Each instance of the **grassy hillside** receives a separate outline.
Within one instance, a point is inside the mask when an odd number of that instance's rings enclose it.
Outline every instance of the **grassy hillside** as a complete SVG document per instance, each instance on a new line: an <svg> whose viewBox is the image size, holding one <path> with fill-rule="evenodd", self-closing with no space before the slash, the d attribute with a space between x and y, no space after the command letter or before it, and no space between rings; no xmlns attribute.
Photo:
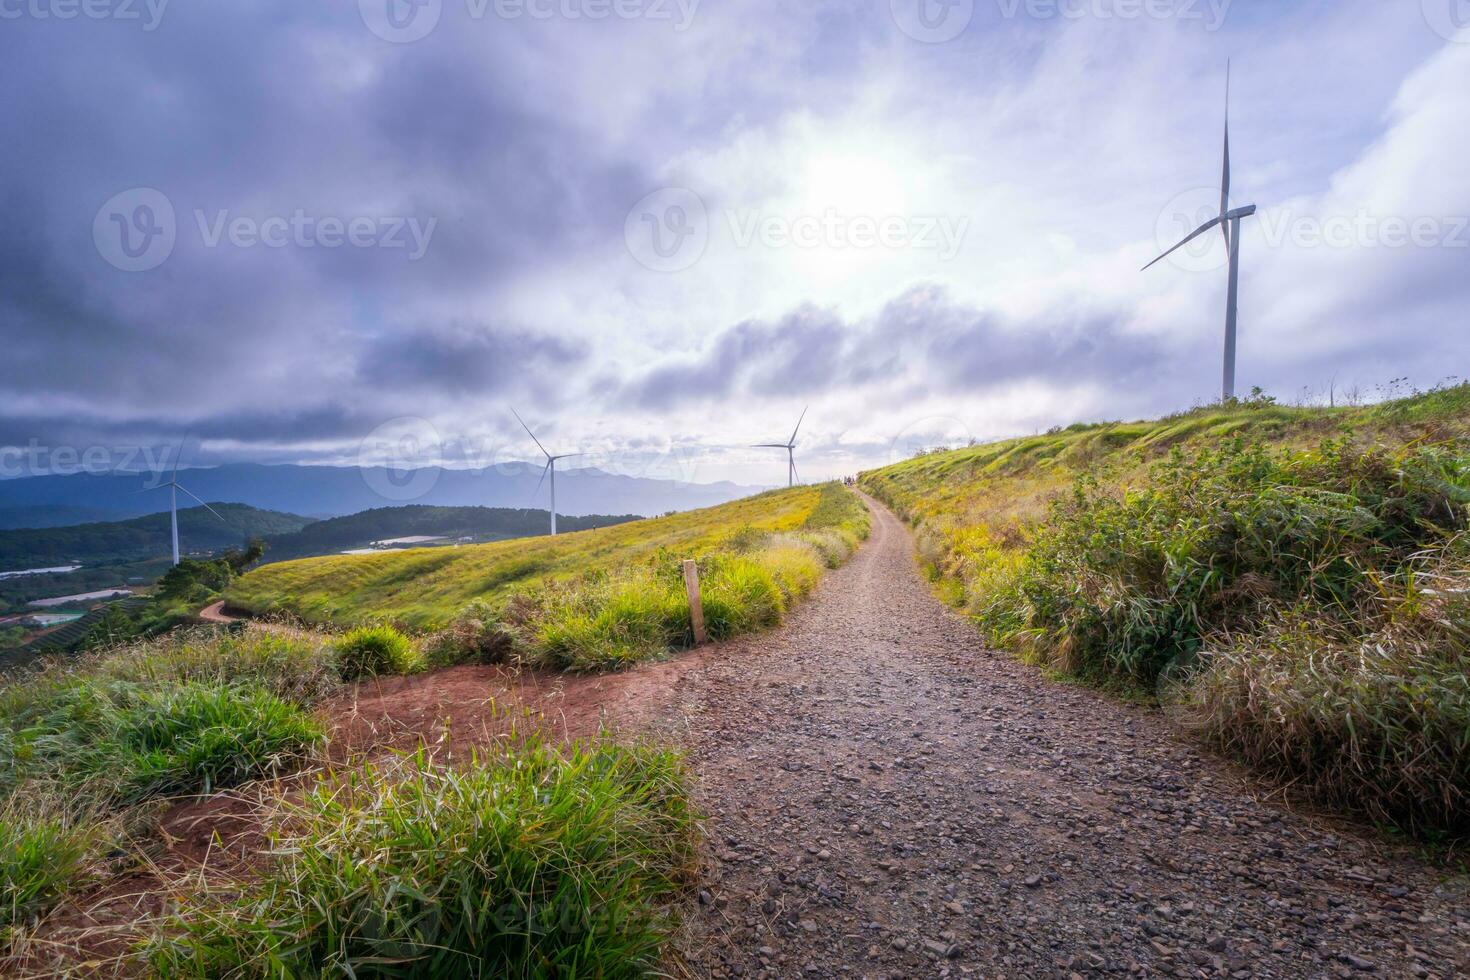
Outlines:
<svg viewBox="0 0 1470 980"><path fill-rule="evenodd" d="M0 571L78 564L88 565L133 562L170 554L170 517L167 511L135 519L59 527L0 531ZM299 531L311 523L308 518L236 504L212 504L220 518L198 506L178 511L180 546L185 552L212 551L241 546L247 539Z"/></svg>
<svg viewBox="0 0 1470 980"><path fill-rule="evenodd" d="M329 554L348 549L366 547L376 541L409 536L440 536L451 539L470 537L482 542L547 534L549 519L548 511L531 509L411 505L372 509L348 516L317 521L293 533L275 535L269 538L266 562ZM568 532L604 527L641 519L636 515L591 515L578 517L559 516L559 531Z"/></svg>
<svg viewBox="0 0 1470 980"><path fill-rule="evenodd" d="M258 613L284 611L316 624L351 625L383 620L420 630L470 631L481 637L460 645L495 646L500 638L523 655L555 667L587 669L621 665L688 643L688 611L679 577L679 559L699 558L710 631L718 638L774 623L787 605L808 591L824 569L844 560L867 530L866 511L854 494L837 484L775 491L720 506L596 530L455 548L419 549L358 556L323 557L265 566L242 577L225 594L231 605Z"/></svg>
<svg viewBox="0 0 1470 980"><path fill-rule="evenodd" d="M989 639L1053 669L1116 690L1161 697L1180 708L1194 729L1214 745L1274 775L1306 785L1328 801L1429 835L1470 831L1470 582L1470 387L1460 386L1374 406L1339 409L1287 408L1265 400L1202 409L1158 421L1079 426L1038 436L924 456L863 475L863 485L915 524L922 560L946 599L969 613Z"/></svg>

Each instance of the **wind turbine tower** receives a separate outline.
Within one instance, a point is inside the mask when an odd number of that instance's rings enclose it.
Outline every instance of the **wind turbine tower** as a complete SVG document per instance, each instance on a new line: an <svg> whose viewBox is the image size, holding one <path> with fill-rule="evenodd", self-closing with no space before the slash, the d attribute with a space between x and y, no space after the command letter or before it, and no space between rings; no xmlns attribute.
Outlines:
<svg viewBox="0 0 1470 980"><path fill-rule="evenodd" d="M1256 213L1257 207L1253 204L1234 209L1230 209L1231 169L1229 135L1229 102L1230 70L1227 62L1226 108L1223 173L1219 214L1198 228L1177 244L1144 267L1144 271L1218 225L1222 227L1229 259L1222 388L1222 400L1229 401L1235 398L1235 389L1241 220Z"/></svg>
<svg viewBox="0 0 1470 980"><path fill-rule="evenodd" d="M751 448L777 448L786 450L788 454L788 487L794 486L795 481L798 477L797 469L794 462L794 450L796 446L796 437L809 406L804 409L792 434L787 442L778 444L758 444Z"/></svg>
<svg viewBox="0 0 1470 980"><path fill-rule="evenodd" d="M191 497L222 522L228 524L222 516L207 503L178 482L177 477L179 461L176 457L175 465L168 483L146 488L139 493L167 488L170 493L170 513L172 556L172 565L177 566L180 562L180 551L178 525L177 495L180 490Z"/></svg>
<svg viewBox="0 0 1470 980"><path fill-rule="evenodd" d="M550 479L550 534L554 537L557 533L557 517L555 499L555 464L560 460L587 455L583 453L578 453L554 455L548 452L533 432L513 408L512 413L545 456L547 461L536 489L538 493L541 486L546 480L549 473Z"/></svg>

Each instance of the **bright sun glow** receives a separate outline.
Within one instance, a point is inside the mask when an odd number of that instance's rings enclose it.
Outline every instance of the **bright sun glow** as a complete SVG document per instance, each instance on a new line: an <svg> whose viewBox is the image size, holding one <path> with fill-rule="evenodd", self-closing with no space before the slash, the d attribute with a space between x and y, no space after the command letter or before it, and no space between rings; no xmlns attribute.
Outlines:
<svg viewBox="0 0 1470 980"><path fill-rule="evenodd" d="M820 215L831 209L846 217L861 216L880 218L906 213L908 200L904 168L884 156L865 153L821 153L808 159L801 185L801 208L807 213Z"/></svg>

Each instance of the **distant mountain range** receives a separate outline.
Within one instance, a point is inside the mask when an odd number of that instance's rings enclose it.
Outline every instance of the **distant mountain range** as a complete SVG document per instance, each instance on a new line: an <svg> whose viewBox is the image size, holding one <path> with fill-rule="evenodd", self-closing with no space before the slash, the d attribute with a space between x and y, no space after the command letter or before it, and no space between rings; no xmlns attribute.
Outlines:
<svg viewBox="0 0 1470 980"><path fill-rule="evenodd" d="M536 490L542 469L530 464L509 464L482 471L450 470L393 471L382 467L367 468L299 465L230 464L217 467L180 470L179 481L204 500L237 502L261 509L320 518L350 515L374 508L408 504L521 508L546 505L546 487ZM167 507L164 493L136 493L149 483L145 474L81 474L0 480L0 527L46 527L143 516ZM559 515L630 514L649 516L710 506L756 493L765 488L724 482L703 484L623 476L592 469L557 473L557 502Z"/></svg>

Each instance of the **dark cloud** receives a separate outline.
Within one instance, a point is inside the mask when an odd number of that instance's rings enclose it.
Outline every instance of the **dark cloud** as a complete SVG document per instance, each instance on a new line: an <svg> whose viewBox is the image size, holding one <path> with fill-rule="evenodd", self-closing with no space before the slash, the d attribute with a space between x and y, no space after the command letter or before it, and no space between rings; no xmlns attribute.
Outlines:
<svg viewBox="0 0 1470 980"><path fill-rule="evenodd" d="M440 330L420 329L387 333L365 351L357 370L363 383L386 386L397 385L419 390L440 389L450 394L482 393L502 387L527 372L563 371L584 361L586 352L558 339L524 333L497 331L471 325L454 325Z"/></svg>
<svg viewBox="0 0 1470 980"><path fill-rule="evenodd" d="M459 394L515 380L515 366L569 368L582 356L556 339L467 329L423 315L418 305L430 295L447 310L478 303L520 275L593 249L620 248L625 209L654 181L638 164L582 128L552 95L518 73L516 32L492 21L467 32L446 26L417 45L388 45L365 30L355 4L320 7L268 0L253 4L169 4L155 31L115 22L7 20L0 45L7 97L0 101L0 126L9 136L0 171L0 328L8 374L0 412L43 440L79 429L86 419L173 419L173 427L242 424L229 438L286 440L335 428L329 421L366 417L432 387ZM434 223L421 259L390 248L209 245L210 228L222 219L288 217L299 211L310 217ZM130 274L106 264L93 242L93 220L104 201L134 186L159 189L175 209L177 239L171 256L158 268ZM391 378L393 392L362 391L356 383ZM48 403L66 404L68 413L45 417ZM388 324L431 323L396 334Z"/></svg>
<svg viewBox="0 0 1470 980"><path fill-rule="evenodd" d="M841 369L846 340L846 326L832 313L805 305L772 324L749 321L736 325L717 337L713 344L697 357L677 360L656 368L632 385L625 399L640 408L660 409L691 399L720 399L738 391L771 394L800 394L829 383Z"/></svg>
<svg viewBox="0 0 1470 980"><path fill-rule="evenodd" d="M930 391L976 395L999 386L1034 380L1065 387L1094 382L1121 383L1157 373L1172 353L1155 341L1127 334L1123 313L1110 314L1059 309L1020 322L953 302L944 290L921 286L892 301L874 318L848 323L831 312L806 305L773 322L744 321L721 333L700 354L659 366L627 386L626 401L640 408L666 408L684 402L719 400L737 394L776 396L872 384L901 386L911 381Z"/></svg>

